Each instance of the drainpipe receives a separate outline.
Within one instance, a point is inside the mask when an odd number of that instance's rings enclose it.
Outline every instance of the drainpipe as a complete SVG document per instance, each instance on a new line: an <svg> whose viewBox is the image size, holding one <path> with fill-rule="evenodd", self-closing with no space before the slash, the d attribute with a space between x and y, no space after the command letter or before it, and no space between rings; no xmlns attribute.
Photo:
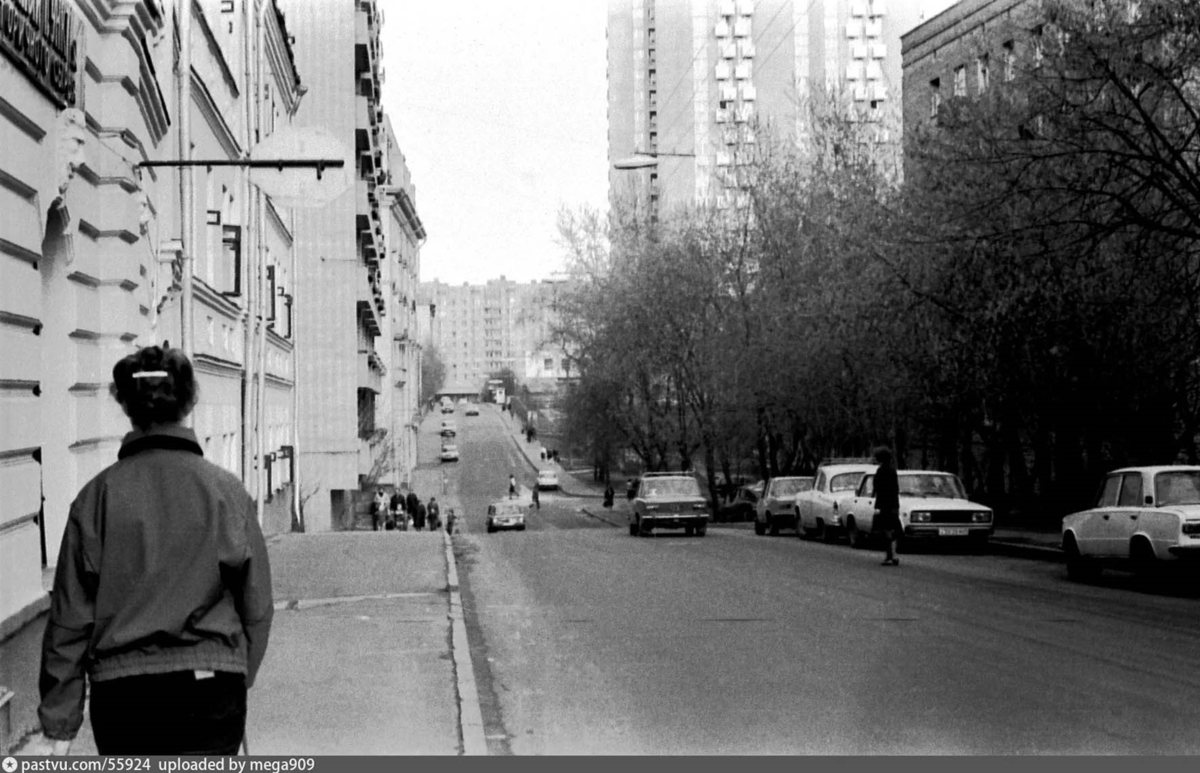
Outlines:
<svg viewBox="0 0 1200 773"><path fill-rule="evenodd" d="M190 45L192 22L192 0L180 0L178 7L180 43L179 74L180 127L179 134L179 156L186 164L180 168L181 246L180 262L181 266L180 338L182 350L189 359L194 357L193 302L193 266L192 254L194 247L194 170L188 163L192 158L190 117L192 100L191 61ZM191 426L190 414L186 425Z"/></svg>
<svg viewBox="0 0 1200 773"><path fill-rule="evenodd" d="M243 232L240 246L244 257L244 281L242 286L246 303L243 356L244 370L242 382L243 403L242 416L242 478L247 490L252 490L256 472L253 441L254 394L253 390L254 360L254 325L257 314L255 283L257 260L253 238L253 200L255 190L251 183L249 167L241 167L243 196L242 209ZM244 65L243 97L245 129L244 155L248 158L254 142L253 114L256 100L252 75L252 68L256 50L254 32L254 17L251 2L244 2L243 7L244 33L243 37Z"/></svg>

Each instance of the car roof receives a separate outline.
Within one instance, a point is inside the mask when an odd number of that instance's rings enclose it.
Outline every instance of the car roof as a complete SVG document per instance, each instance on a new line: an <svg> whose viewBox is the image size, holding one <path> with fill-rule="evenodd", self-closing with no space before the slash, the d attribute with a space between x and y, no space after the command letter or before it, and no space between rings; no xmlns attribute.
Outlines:
<svg viewBox="0 0 1200 773"><path fill-rule="evenodd" d="M1150 466L1124 467L1113 470L1106 474L1124 473L1127 472L1138 472L1154 474L1167 471L1182 472L1200 472L1200 466L1192 465L1152 465Z"/></svg>
<svg viewBox="0 0 1200 773"><path fill-rule="evenodd" d="M832 476L849 472L863 472L865 473L874 472L878 465L873 463L840 463L829 465L822 465L819 470Z"/></svg>
<svg viewBox="0 0 1200 773"><path fill-rule="evenodd" d="M692 473L684 472L646 472L641 475L642 478L661 477L691 478L695 478Z"/></svg>
<svg viewBox="0 0 1200 773"><path fill-rule="evenodd" d="M787 480L813 480L815 476L778 476L770 479L772 482L776 481Z"/></svg>

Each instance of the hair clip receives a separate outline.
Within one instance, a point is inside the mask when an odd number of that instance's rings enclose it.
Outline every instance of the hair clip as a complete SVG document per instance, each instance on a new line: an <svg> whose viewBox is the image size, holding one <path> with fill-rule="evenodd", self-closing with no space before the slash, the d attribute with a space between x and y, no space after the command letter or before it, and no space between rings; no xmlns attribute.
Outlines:
<svg viewBox="0 0 1200 773"><path fill-rule="evenodd" d="M157 370L153 371L139 371L132 374L132 378L136 379L145 378L160 378L169 377L169 372L162 370Z"/></svg>

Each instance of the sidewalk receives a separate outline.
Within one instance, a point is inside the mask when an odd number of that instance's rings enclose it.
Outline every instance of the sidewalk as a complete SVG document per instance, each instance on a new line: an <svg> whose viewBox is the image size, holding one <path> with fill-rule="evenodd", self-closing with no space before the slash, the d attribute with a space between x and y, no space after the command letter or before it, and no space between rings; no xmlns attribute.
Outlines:
<svg viewBox="0 0 1200 773"><path fill-rule="evenodd" d="M450 537L443 532L353 531L278 535L268 540L276 610L266 659L248 698L247 743L253 755L487 755L487 748L467 640ZM448 507L458 505L453 496L442 497L440 470L426 469L415 482L424 500L433 494ZM71 749L72 756L97 754L87 717Z"/></svg>
<svg viewBox="0 0 1200 773"><path fill-rule="evenodd" d="M997 526L989 543L992 553L1039 560L1062 561L1061 531L1058 523L1046 524L1013 523ZM601 500L605 486L590 480L591 469L566 471L555 462L539 459L538 452L543 448L539 442L527 443L519 425L510 414L503 414L516 445L520 449L533 470L548 468L558 471L561 491L570 496ZM627 526L627 504L624 487L615 485L616 495L613 508L609 510L602 508L599 502L586 504L583 511L587 515L619 527ZM714 528L723 526L713 523Z"/></svg>

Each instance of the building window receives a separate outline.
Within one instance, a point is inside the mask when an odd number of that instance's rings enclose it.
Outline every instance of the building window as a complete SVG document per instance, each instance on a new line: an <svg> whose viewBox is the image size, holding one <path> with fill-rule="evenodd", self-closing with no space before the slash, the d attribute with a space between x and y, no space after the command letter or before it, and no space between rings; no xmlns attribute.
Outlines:
<svg viewBox="0 0 1200 773"><path fill-rule="evenodd" d="M935 78L930 81L930 87L931 91L930 98L930 118L936 118L939 112L941 103L940 86L940 78Z"/></svg>
<svg viewBox="0 0 1200 773"><path fill-rule="evenodd" d="M967 75L965 65L959 65L954 72L954 96L959 97L966 96L967 89L966 84Z"/></svg>
<svg viewBox="0 0 1200 773"><path fill-rule="evenodd" d="M976 59L977 86L980 93L986 91L989 86L989 56L985 54Z"/></svg>
<svg viewBox="0 0 1200 773"><path fill-rule="evenodd" d="M1002 44L1003 52L1003 80L1006 82L1013 82L1015 75L1015 67L1014 44L1014 40L1007 40Z"/></svg>

